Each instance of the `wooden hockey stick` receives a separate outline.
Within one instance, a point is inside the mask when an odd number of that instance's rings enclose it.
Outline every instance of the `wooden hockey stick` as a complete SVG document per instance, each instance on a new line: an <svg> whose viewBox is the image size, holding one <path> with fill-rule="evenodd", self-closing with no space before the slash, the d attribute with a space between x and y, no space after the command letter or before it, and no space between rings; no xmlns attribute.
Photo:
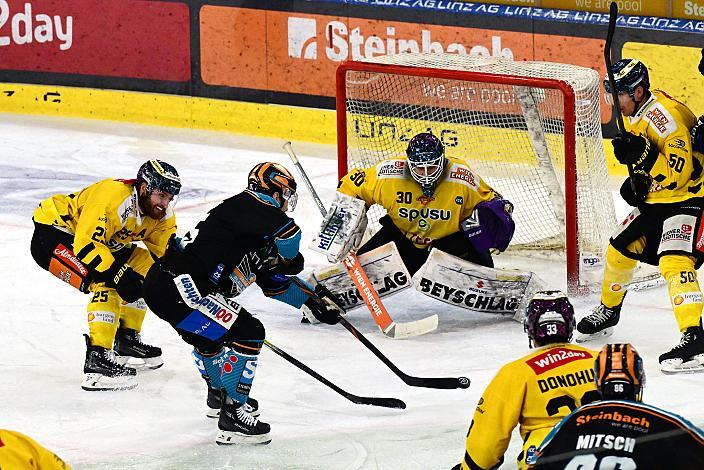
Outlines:
<svg viewBox="0 0 704 470"><path fill-rule="evenodd" d="M342 262L356 286L372 317L384 335L394 339L401 339L424 334L437 329L439 318L436 313L423 319L407 322L397 322L393 321L363 269L355 253L350 252ZM326 217L327 211L304 170L291 146L291 142L286 142L282 147L288 154L314 200L322 216Z"/></svg>
<svg viewBox="0 0 704 470"><path fill-rule="evenodd" d="M264 339L264 345L275 353L325 385L329 387L353 403L392 408L406 409L406 405L402 400L395 398L373 397L363 397L352 394L344 390L310 368L278 347Z"/></svg>

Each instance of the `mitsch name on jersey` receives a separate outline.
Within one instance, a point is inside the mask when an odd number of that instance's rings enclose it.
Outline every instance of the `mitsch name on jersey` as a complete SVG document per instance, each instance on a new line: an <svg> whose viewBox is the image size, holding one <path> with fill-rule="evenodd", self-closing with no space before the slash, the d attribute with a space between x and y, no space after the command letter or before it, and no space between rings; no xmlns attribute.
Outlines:
<svg viewBox="0 0 704 470"><path fill-rule="evenodd" d="M473 310L490 312L495 313L510 313L515 312L519 302L517 297L508 297L496 294L470 289L466 291L450 287L423 277L421 277L419 284L422 292L442 300L457 304L463 304Z"/></svg>

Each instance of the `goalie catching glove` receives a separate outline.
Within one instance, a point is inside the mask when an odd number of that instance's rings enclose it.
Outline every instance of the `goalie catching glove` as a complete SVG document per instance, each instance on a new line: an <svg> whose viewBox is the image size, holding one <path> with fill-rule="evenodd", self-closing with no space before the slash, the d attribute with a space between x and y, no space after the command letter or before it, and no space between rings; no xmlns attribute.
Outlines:
<svg viewBox="0 0 704 470"><path fill-rule="evenodd" d="M340 322L341 316L344 312L332 298L332 294L321 285L315 287L315 294L310 297L305 302L302 307L303 315L312 323L320 322L331 325L334 325Z"/></svg>
<svg viewBox="0 0 704 470"><path fill-rule="evenodd" d="M364 201L336 191L335 197L318 233L309 246L314 251L325 254L329 262L336 263L343 259L351 251L355 251L361 244L367 224L366 210Z"/></svg>
<svg viewBox="0 0 704 470"><path fill-rule="evenodd" d="M491 200L478 203L471 216L461 222L460 227L477 251L486 252L494 248L502 252L506 250L515 232L515 224L512 218L513 204L507 200L498 197Z"/></svg>

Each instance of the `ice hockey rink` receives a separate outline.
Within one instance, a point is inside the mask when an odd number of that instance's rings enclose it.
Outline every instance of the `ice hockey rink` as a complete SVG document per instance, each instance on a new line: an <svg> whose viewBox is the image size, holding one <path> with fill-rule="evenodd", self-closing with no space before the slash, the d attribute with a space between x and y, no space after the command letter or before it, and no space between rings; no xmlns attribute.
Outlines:
<svg viewBox="0 0 704 470"><path fill-rule="evenodd" d="M138 376L139 387L127 392L88 392L81 390L87 298L37 267L29 254L33 211L39 201L52 194L75 191L102 178L133 178L141 162L154 157L176 165L185 187L175 207L180 235L224 198L243 190L250 167L261 161L275 161L293 168L278 141L208 132L76 120L0 115L0 268L2 272L0 312L0 427L26 433L79 469L449 469L463 457L465 435L480 394L501 365L528 352L528 342L521 325L508 318L472 313L434 301L410 290L384 301L395 320L407 321L438 313L441 321L436 331L412 339L394 340L382 336L366 309L354 309L347 318L405 373L417 376L468 376L473 383L467 390L437 390L408 387L343 327L301 325L299 311L264 297L254 285L238 300L265 324L267 339L346 390L357 395L401 398L408 409L396 410L353 404L266 349L262 350L252 394L260 402L261 419L271 424L272 443L265 446L216 446L217 421L205 417L205 387L191 359L190 349L167 323L148 313L143 330L144 339L163 348L164 367ZM679 342L679 335L664 287L629 294L613 342L633 342L644 358L647 377L644 400L684 416L700 427L704 426L704 374L666 376L660 373L656 357ZM334 148L293 142L303 164L325 203L330 201L337 182ZM298 205L293 215L303 231L306 272L326 263L323 257L305 248L320 223L319 211L301 184ZM506 267L530 267L555 288L565 288L564 267L560 262L504 258L501 254L496 264ZM502 468L514 468L520 440L515 430ZM597 294L572 300L580 317L599 300Z"/></svg>

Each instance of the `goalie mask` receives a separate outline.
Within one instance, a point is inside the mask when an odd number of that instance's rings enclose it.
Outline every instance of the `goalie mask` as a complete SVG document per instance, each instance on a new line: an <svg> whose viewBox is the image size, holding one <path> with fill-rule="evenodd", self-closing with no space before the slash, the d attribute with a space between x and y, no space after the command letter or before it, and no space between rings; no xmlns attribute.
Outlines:
<svg viewBox="0 0 704 470"><path fill-rule="evenodd" d="M270 162L264 162L256 165L250 172L248 176L248 189L275 198L277 193L279 198L278 202L283 210L292 211L295 209L297 201L296 182L292 174L283 166L279 164Z"/></svg>
<svg viewBox="0 0 704 470"><path fill-rule="evenodd" d="M629 342L625 344L607 344L601 350L595 361L594 369L595 375L595 384L603 399L623 399L637 401L642 401L642 394L645 383L645 376L642 359L636 350Z"/></svg>
<svg viewBox="0 0 704 470"><path fill-rule="evenodd" d="M528 334L530 345L542 346L550 343L567 342L571 340L573 331L575 327L575 319L573 306L562 291L540 291L536 292L528 305L524 323L524 329Z"/></svg>
<svg viewBox="0 0 704 470"><path fill-rule="evenodd" d="M443 145L439 139L431 133L420 133L413 137L409 143L406 151L410 173L413 179L421 185L424 196L429 197L433 194L435 185L443 173L445 164L444 149Z"/></svg>
<svg viewBox="0 0 704 470"><path fill-rule="evenodd" d="M650 87L648 70L643 63L638 60L626 58L619 61L612 65L612 70L617 94L622 93L626 93L633 99L635 91L638 86L642 86L646 92ZM605 99L609 105L613 105L613 100L611 86L607 75L604 80Z"/></svg>

